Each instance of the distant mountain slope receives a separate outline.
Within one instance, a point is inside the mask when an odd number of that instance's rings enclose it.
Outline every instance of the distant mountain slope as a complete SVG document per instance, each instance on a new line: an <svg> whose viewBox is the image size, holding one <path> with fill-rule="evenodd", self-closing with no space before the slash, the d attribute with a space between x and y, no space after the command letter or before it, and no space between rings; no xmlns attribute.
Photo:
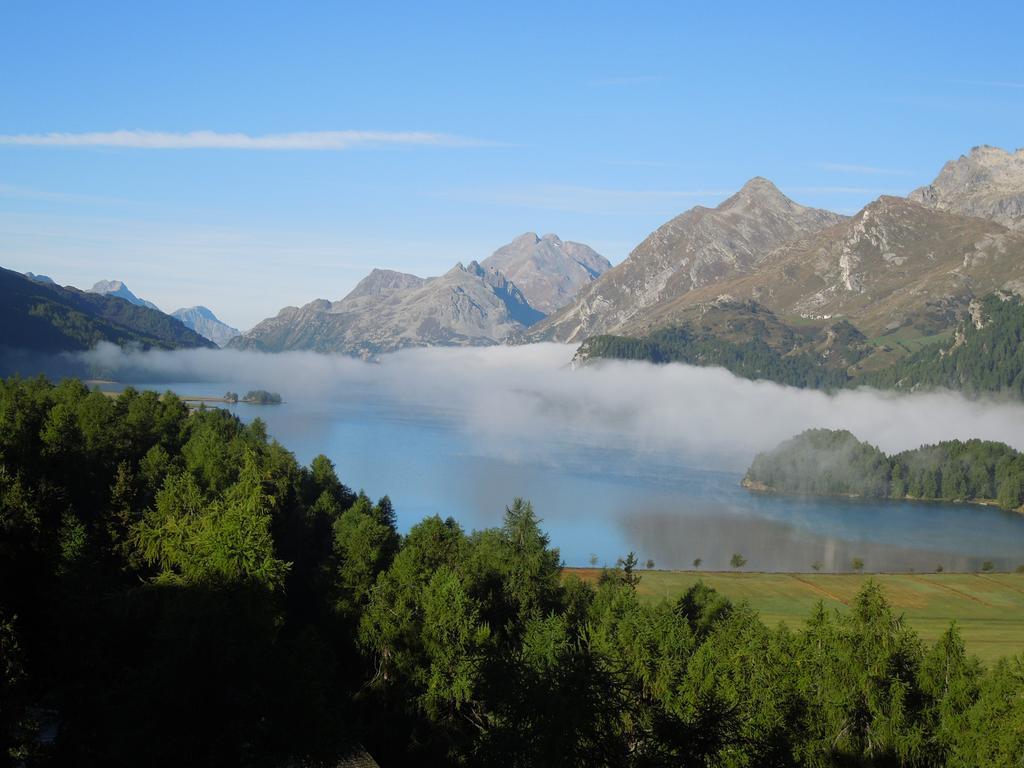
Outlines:
<svg viewBox="0 0 1024 768"><path fill-rule="evenodd" d="M226 345L230 339L240 334L239 330L228 325L217 318L212 311L203 306L193 306L195 307L178 309L171 313L171 316L176 318L189 328L222 347Z"/></svg>
<svg viewBox="0 0 1024 768"><path fill-rule="evenodd" d="M235 348L277 351L300 349L368 356L410 346L497 344L544 318L544 311L532 303L526 290L504 270L518 274L541 306L555 306L569 298L571 292L595 279L609 263L586 245L561 241L555 234L538 237L530 232L498 250L483 263L459 264L443 276L427 278L389 270L375 269L340 301L317 300L301 307L287 307L229 343Z"/></svg>
<svg viewBox="0 0 1024 768"><path fill-rule="evenodd" d="M35 282L51 285L55 284L55 281L47 275L37 274L30 272L25 272L24 276Z"/></svg>
<svg viewBox="0 0 1024 768"><path fill-rule="evenodd" d="M722 299L708 306L685 323L658 329L639 337L619 335L600 335L589 338L577 350L574 362L580 364L603 358L722 367L739 376L755 380L764 379L799 388L835 389L846 386L850 379L848 369L872 351L862 335L849 322L841 321L824 327L810 326L793 327L784 323L770 311L754 302L738 302Z"/></svg>
<svg viewBox="0 0 1024 768"><path fill-rule="evenodd" d="M523 335L525 340L579 341L589 336L616 331L652 306L729 277L753 272L772 251L784 243L814 233L845 219L840 215L799 205L782 194L770 181L759 177L751 180L737 193L713 209L698 206L669 221L645 239L623 262L583 289L575 301Z"/></svg>
<svg viewBox="0 0 1024 768"><path fill-rule="evenodd" d="M974 393L1009 393L1024 397L1024 304L1019 297L999 293L971 303L968 315L960 323L947 341L926 346L888 368L865 375L861 380L865 384L888 389L913 390L928 388L944 388Z"/></svg>
<svg viewBox="0 0 1024 768"><path fill-rule="evenodd" d="M153 310L160 311L158 307L151 302L141 299L131 292L123 282L118 280L100 280L87 292L98 294L118 297L123 299L134 305L146 307Z"/></svg>
<svg viewBox="0 0 1024 768"><path fill-rule="evenodd" d="M289 307L228 343L233 348L279 351L299 349L369 356L409 346L453 345L472 346L499 343L512 332L543 317L530 306L516 286L495 270L489 270L472 261L468 266L458 264L443 276L427 279L376 270L339 302L318 300L299 308Z"/></svg>
<svg viewBox="0 0 1024 768"><path fill-rule="evenodd" d="M532 307L546 314L556 311L574 299L580 290L612 267L609 261L585 244L559 240L558 235L550 234L540 237L531 232L523 234L482 262L483 267L496 269L502 273L520 289Z"/></svg>
<svg viewBox="0 0 1024 768"><path fill-rule="evenodd" d="M174 319L156 310L132 304L120 298L37 282L16 272L0 268L0 347L39 352L57 352L89 349L100 341L109 341L121 345L132 343L143 346L170 349L179 348L214 347L212 343Z"/></svg>
<svg viewBox="0 0 1024 768"><path fill-rule="evenodd" d="M913 191L909 196L910 200L931 208L990 219L1010 228L1024 229L1024 148L1011 153L996 147L980 146L972 149L970 153L946 164L932 183Z"/></svg>
<svg viewBox="0 0 1024 768"><path fill-rule="evenodd" d="M971 300L998 290L1024 293L1024 232L1014 232L993 221L930 209L902 198L884 196L869 204L852 219L775 250L754 273L723 280L654 306L623 327L623 333L634 335L687 320L698 309L725 294L736 300L756 300L787 321L823 321L847 319L870 338L902 330L923 337L950 329L962 316Z"/></svg>

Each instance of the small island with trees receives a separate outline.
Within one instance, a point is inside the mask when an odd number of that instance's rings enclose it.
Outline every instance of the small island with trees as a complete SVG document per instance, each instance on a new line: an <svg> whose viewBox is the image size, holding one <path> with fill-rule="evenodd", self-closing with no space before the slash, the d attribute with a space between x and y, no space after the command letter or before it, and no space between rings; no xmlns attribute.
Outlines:
<svg viewBox="0 0 1024 768"><path fill-rule="evenodd" d="M979 440L952 440L924 446L889 456L845 430L812 429L786 441L773 450L756 455L742 482L748 490L820 496L843 496L867 498L981 503L1020 512L1024 503L1024 455L1003 443Z"/></svg>
<svg viewBox="0 0 1024 768"><path fill-rule="evenodd" d="M264 390L251 390L240 398L237 392L229 391L224 394L224 401L231 404L235 404L239 402L262 405L271 404L280 404L284 401L279 393L271 392Z"/></svg>

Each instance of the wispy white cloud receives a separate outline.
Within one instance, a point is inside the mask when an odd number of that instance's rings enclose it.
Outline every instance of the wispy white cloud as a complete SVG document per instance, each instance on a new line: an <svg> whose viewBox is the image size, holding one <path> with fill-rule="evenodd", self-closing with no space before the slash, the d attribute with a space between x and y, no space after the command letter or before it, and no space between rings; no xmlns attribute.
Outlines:
<svg viewBox="0 0 1024 768"><path fill-rule="evenodd" d="M899 176L910 175L910 171L899 169L893 169L880 167L855 164L827 162L823 162L816 165L819 169L832 172L836 172L869 175L895 175Z"/></svg>
<svg viewBox="0 0 1024 768"><path fill-rule="evenodd" d="M319 131L256 135L210 131L168 132L137 130L116 130L118 131L73 133L57 132L37 134L0 134L0 145L14 146L126 148L137 149L195 149L340 151L364 148L414 146L461 147L494 146L493 142L449 134L428 132L342 131Z"/></svg>
<svg viewBox="0 0 1024 768"><path fill-rule="evenodd" d="M807 186L805 187L792 187L787 189L788 192L803 194L843 194L876 196L885 194L890 195L902 195L907 194L905 190L882 189L875 187L829 186Z"/></svg>
<svg viewBox="0 0 1024 768"><path fill-rule="evenodd" d="M601 163L605 165L619 167L659 168L662 169L679 169L688 167L682 164L676 163L659 161L639 160L602 160Z"/></svg>
<svg viewBox="0 0 1024 768"><path fill-rule="evenodd" d="M616 76L597 79L590 81L590 86L601 87L627 86L647 84L662 81L665 77L658 75L635 75L633 76Z"/></svg>
<svg viewBox="0 0 1024 768"><path fill-rule="evenodd" d="M443 198L471 202L484 202L501 205L565 212L604 215L643 215L677 212L681 203L688 202L687 208L695 202L717 201L735 191L716 189L684 190L639 190L600 188L581 186L547 184L527 187L493 188L471 188L442 191L437 195Z"/></svg>
<svg viewBox="0 0 1024 768"><path fill-rule="evenodd" d="M1018 89L1024 89L1024 81L997 81L960 79L951 81L956 84L963 85L991 87Z"/></svg>
<svg viewBox="0 0 1024 768"><path fill-rule="evenodd" d="M139 201L128 198L119 198L42 190L15 185L0 183L0 198L64 203L135 204Z"/></svg>

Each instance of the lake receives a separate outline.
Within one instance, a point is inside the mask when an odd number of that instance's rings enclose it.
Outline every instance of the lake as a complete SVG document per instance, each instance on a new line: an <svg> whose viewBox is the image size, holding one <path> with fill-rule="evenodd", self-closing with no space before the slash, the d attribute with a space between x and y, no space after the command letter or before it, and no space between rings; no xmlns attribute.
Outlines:
<svg viewBox="0 0 1024 768"><path fill-rule="evenodd" d="M750 494L738 484L754 452L722 457L671 449L663 441L609 438L615 429L595 433L561 428L539 435L536 424L522 429L520 412L491 405L489 417L467 419L458 397L416 399L396 395L394 387L380 386L372 375L352 378L342 386L317 389L315 394L301 385L302 368L293 372L295 397L288 392L288 377L274 381L287 401L274 407L239 404L226 407L245 421L261 418L272 435L306 464L320 452L332 459L343 482L372 496L390 495L403 532L427 515L453 516L467 531L500 524L505 505L519 495L530 500L567 565L611 564L630 551L662 568L689 568L700 557L702 569L727 570L734 552L746 557L748 571L810 571L814 563L824 572L849 570L852 558L862 559L867 571L975 570L987 559L1003 570L1024 564L1024 516L976 505L793 498ZM250 380L150 381L133 386L201 396L264 386Z"/></svg>

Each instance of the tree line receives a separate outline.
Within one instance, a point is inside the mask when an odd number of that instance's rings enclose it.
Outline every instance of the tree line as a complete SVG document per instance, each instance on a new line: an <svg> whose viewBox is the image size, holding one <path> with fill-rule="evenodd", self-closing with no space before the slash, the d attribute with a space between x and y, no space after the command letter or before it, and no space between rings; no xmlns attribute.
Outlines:
<svg viewBox="0 0 1024 768"><path fill-rule="evenodd" d="M953 330L951 340L928 344L910 355L878 371L861 372L849 366L867 354L862 335L846 321L833 326L841 353L834 359L804 346L781 352L755 336L747 341L727 340L699 332L685 325L656 330L641 338L601 334L586 341L580 351L587 357L638 360L660 364L673 362L703 366L720 366L743 378L771 380L788 386L829 390L862 386L901 390L944 388L975 395L985 393L1008 393L1024 397L1024 305L1018 297L994 293L972 307L973 315L964 319Z"/></svg>
<svg viewBox="0 0 1024 768"><path fill-rule="evenodd" d="M1024 658L1006 659L988 670L968 654L954 624L933 646L923 643L888 606L879 588L869 583L843 614L817 607L802 629L766 626L755 612L698 583L676 602L641 600L635 557L603 572L595 585L562 574L561 559L528 501L514 500L499 527L466 533L453 518L428 517L401 535L388 497L374 501L344 485L324 455L303 466L256 421L246 425L224 409L189 411L175 395L128 390L113 399L69 380L55 386L40 379L0 382L0 761L28 765L333 765L360 743L383 765L508 766L969 766L1018 764L1024 754Z"/></svg>
<svg viewBox="0 0 1024 768"><path fill-rule="evenodd" d="M1024 503L1024 455L1003 443L974 439L965 441L953 440L924 446L889 456L845 430L812 429L782 443L774 450L757 455L745 476L746 484L783 492L816 495L847 495L872 498L913 499L992 502L1006 510L1018 510Z"/></svg>
<svg viewBox="0 0 1024 768"><path fill-rule="evenodd" d="M738 376L755 380L764 379L799 388L834 389L845 386L850 379L845 369L825 365L819 355L809 352L782 353L756 337L746 341L731 341L696 332L684 325L656 330L641 338L613 335L600 335L588 339L581 350L589 358L605 358L646 361L657 364L680 363L709 367L713 366L722 367Z"/></svg>

